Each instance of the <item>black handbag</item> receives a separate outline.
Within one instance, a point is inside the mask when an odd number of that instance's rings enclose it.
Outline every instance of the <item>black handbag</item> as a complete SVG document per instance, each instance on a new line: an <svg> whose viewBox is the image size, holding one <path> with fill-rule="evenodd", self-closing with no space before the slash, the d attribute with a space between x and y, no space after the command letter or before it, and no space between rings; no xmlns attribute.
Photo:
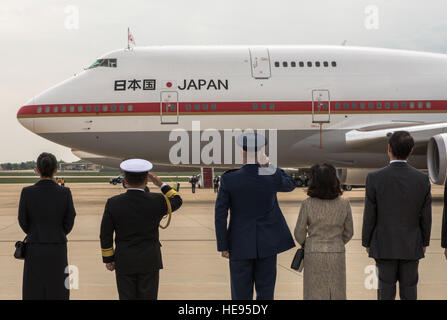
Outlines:
<svg viewBox="0 0 447 320"><path fill-rule="evenodd" d="M298 249L293 259L291 266L291 268L300 272L302 271L303 262L304 258L304 245L302 248Z"/></svg>
<svg viewBox="0 0 447 320"><path fill-rule="evenodd" d="M21 260L23 260L25 259L26 243L26 239L28 238L24 237L26 238L22 241L18 241L15 243L15 247L14 258Z"/></svg>

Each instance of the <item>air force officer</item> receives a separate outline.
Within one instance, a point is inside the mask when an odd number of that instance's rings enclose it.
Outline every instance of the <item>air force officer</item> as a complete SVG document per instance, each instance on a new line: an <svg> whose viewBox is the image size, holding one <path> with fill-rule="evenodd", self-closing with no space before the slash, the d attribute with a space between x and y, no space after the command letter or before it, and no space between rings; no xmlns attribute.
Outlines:
<svg viewBox="0 0 447 320"><path fill-rule="evenodd" d="M260 154L258 151L266 144L265 138L259 135L247 134L239 138L237 143L243 147L243 166L239 169L226 171L221 177L221 182L215 206L215 226L218 251L222 252L222 257L229 258L231 281L232 300L253 300L253 290L256 286L257 300L270 300L274 298L274 290L276 279L276 255L295 246L293 239L284 217L279 207L276 192L289 192L295 189L295 183L292 177L280 169L270 166L266 168L261 167L257 160ZM262 169L270 170L270 174L262 174ZM230 221L227 227L228 210L230 213ZM255 158L249 161L250 154Z"/></svg>

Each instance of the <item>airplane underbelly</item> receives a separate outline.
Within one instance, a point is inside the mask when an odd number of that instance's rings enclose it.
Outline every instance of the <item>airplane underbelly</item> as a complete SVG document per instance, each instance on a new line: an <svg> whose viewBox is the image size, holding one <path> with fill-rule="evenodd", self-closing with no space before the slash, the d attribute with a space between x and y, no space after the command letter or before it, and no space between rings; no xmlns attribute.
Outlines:
<svg viewBox="0 0 447 320"><path fill-rule="evenodd" d="M213 152L217 152L221 155L211 163L205 161L208 153L204 151L208 141L201 141L198 149L193 147L193 135L191 131L186 131L188 139L180 142L186 144L182 151L188 154L187 160L180 163L176 162L179 158L172 154L173 147L180 141L169 141L169 131L132 131L122 132L91 132L51 133L39 134L44 138L69 147L109 157L121 159L136 157L148 159L154 163L193 166L229 167L238 166L237 155L241 153L239 147L225 148L224 136L222 131L221 149L215 148ZM319 136L314 130L282 130L277 132L277 153L278 165L282 167L306 167L320 162L328 162L340 167L352 167L373 168L385 166L388 160L384 152L356 152L345 147L335 148L331 141L324 138L320 141ZM342 137L347 130L333 130L327 132L327 137ZM413 158L419 168L425 168L425 155L420 155ZM194 159L193 154L199 154L198 161ZM267 155L271 156L269 146L266 151ZM230 162L225 160L231 158Z"/></svg>

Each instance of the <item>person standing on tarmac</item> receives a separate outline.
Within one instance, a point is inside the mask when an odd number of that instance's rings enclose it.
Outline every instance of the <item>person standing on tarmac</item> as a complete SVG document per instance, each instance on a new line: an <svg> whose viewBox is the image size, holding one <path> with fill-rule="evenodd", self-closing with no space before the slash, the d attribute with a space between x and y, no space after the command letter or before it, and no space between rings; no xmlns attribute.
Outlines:
<svg viewBox="0 0 447 320"><path fill-rule="evenodd" d="M127 187L127 192L108 199L105 208L101 224L100 237L103 261L108 271L116 271L116 280L120 300L134 300L139 299L156 300L158 296L159 276L159 270L163 268L159 237L159 227L166 228L159 224L164 216L169 215L168 222L170 221L170 214L180 208L182 200L179 194L168 185L162 182L156 175L149 173L153 165L148 161L140 159L130 159L122 162L120 166L124 173L124 180ZM149 179L160 189L162 193L144 192ZM115 249L112 243L115 235Z"/></svg>
<svg viewBox="0 0 447 320"><path fill-rule="evenodd" d="M217 193L219 188L220 178L217 174L213 179L214 191L216 193Z"/></svg>
<svg viewBox="0 0 447 320"><path fill-rule="evenodd" d="M192 189L192 193L195 193L196 187L196 183L197 185L198 180L196 176L192 176L189 180L190 184L191 182Z"/></svg>

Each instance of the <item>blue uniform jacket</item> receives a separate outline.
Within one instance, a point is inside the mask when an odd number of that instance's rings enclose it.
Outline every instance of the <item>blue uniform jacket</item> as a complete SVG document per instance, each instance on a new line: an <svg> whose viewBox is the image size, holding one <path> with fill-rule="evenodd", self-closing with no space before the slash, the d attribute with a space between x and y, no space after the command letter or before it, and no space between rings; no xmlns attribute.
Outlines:
<svg viewBox="0 0 447 320"><path fill-rule="evenodd" d="M252 259L268 257L293 248L295 244L284 217L279 207L276 194L280 192L289 192L295 189L296 185L292 177L279 168L271 175L258 175L259 164L246 164L242 168L225 172L221 177L221 182L215 206L215 227L218 251L230 251L230 259ZM230 221L227 227L228 210L230 213Z"/></svg>

